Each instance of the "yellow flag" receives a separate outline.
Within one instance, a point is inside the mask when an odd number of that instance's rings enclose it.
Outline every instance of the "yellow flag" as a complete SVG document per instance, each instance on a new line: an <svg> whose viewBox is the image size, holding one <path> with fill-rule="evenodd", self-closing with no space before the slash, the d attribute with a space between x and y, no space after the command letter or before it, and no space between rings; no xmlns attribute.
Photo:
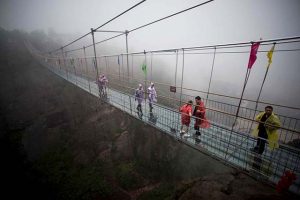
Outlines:
<svg viewBox="0 0 300 200"><path fill-rule="evenodd" d="M267 54L268 60L268 68L270 66L272 62L272 58L275 46L275 43Z"/></svg>

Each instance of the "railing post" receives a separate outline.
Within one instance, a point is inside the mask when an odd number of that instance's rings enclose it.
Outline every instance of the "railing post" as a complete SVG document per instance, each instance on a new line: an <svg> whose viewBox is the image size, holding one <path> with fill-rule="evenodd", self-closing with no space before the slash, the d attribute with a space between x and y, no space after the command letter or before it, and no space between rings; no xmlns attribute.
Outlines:
<svg viewBox="0 0 300 200"><path fill-rule="evenodd" d="M62 46L61 48L62 52L62 56L64 65L66 71L67 79L68 81L68 72L65 60L64 51Z"/></svg>
<svg viewBox="0 0 300 200"><path fill-rule="evenodd" d="M147 66L146 68L146 74L144 71L145 79L145 85L144 83L145 87L145 112L144 110L146 116L147 101L147 93L148 95L147 86ZM145 65L147 65L146 55L146 51L144 50L145 61Z"/></svg>
<svg viewBox="0 0 300 200"><path fill-rule="evenodd" d="M128 84L130 84L130 79L129 64L129 60L128 55L129 57L128 52L128 35L129 31L127 30L125 30L126 42L126 52L127 66L127 70ZM132 114L132 110L131 97L130 98L131 91L130 91L128 96L129 98L130 109L130 113Z"/></svg>
<svg viewBox="0 0 300 200"><path fill-rule="evenodd" d="M106 76L109 76L108 67L108 65L107 56L104 57L105 61L105 72ZM104 71L104 70L103 69L103 71Z"/></svg>
<svg viewBox="0 0 300 200"><path fill-rule="evenodd" d="M131 55L132 62L131 63L131 68L132 80L133 80L133 63L134 65L133 60L133 55ZM133 81L133 82L134 82L135 81Z"/></svg>
<svg viewBox="0 0 300 200"><path fill-rule="evenodd" d="M176 94L177 92L177 79L178 65L178 48L176 51L176 59L175 74L175 81L174 79L175 83L174 81L176 92L174 92L174 94L173 98L177 100ZM177 106L177 102L175 105ZM177 110L177 107L176 108Z"/></svg>
<svg viewBox="0 0 300 200"><path fill-rule="evenodd" d="M83 46L84 56L86 69L87 77L88 84L89 88L89 92L91 93L91 90L89 78L89 73L87 63L86 53L85 48L87 47Z"/></svg>
<svg viewBox="0 0 300 200"><path fill-rule="evenodd" d="M121 82L121 71L120 60L120 56L118 54L118 60L119 74L119 82Z"/></svg>
<svg viewBox="0 0 300 200"><path fill-rule="evenodd" d="M122 68L122 82L124 83L125 76L124 71L125 71L124 66L123 54L121 54L121 58Z"/></svg>
<svg viewBox="0 0 300 200"><path fill-rule="evenodd" d="M99 76L98 67L97 60L96 49L95 44L94 33L95 29L94 31L92 27L91 30L92 37L93 43L94 55L94 59L95 63L94 61L96 72L96 82ZM98 93L99 91L99 86L97 83L98 89ZM99 96L100 98L100 94L99 92Z"/></svg>
<svg viewBox="0 0 300 200"><path fill-rule="evenodd" d="M49 56L51 59L50 70L53 71L54 65L52 62L53 62L52 59L52 53L50 51Z"/></svg>
<svg viewBox="0 0 300 200"><path fill-rule="evenodd" d="M75 79L76 83L75 81L76 85L78 85L77 75L76 71L75 60L74 58L70 58L72 59L73 68L74 68ZM70 60L70 62L71 62L71 61Z"/></svg>
<svg viewBox="0 0 300 200"><path fill-rule="evenodd" d="M182 91L183 85L184 71L184 49L182 49L182 55L183 53L182 62L182 75L181 79L180 94L180 103L179 107L181 107L182 103ZM178 123L180 123L180 118L179 120L180 116L180 112L178 115Z"/></svg>
<svg viewBox="0 0 300 200"><path fill-rule="evenodd" d="M128 50L128 37L129 31L127 30L125 30L126 40L126 49L127 57L126 55L127 61L127 71L128 81L129 79L129 74L130 76L129 69L129 65Z"/></svg>
<svg viewBox="0 0 300 200"><path fill-rule="evenodd" d="M105 56L105 71L106 75L110 80L111 77L109 71L109 66L107 56ZM107 88L109 88L109 84L110 84L108 81ZM107 93L108 95L108 90Z"/></svg>
<svg viewBox="0 0 300 200"><path fill-rule="evenodd" d="M151 83L153 81L152 72L152 64L153 56L153 52L151 52L150 60L151 58L150 67L150 77Z"/></svg>
<svg viewBox="0 0 300 200"><path fill-rule="evenodd" d="M184 72L184 55L185 57L184 53L184 49L182 49L183 55L182 60L183 58L182 63L182 74L181 81L181 85L180 90L181 88L180 95L180 105L178 106L181 106L182 102L182 94L183 86Z"/></svg>

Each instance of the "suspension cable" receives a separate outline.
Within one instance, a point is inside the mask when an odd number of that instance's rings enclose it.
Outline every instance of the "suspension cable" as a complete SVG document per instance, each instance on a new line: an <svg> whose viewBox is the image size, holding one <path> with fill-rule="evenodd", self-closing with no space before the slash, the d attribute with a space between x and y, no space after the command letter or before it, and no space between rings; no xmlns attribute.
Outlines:
<svg viewBox="0 0 300 200"><path fill-rule="evenodd" d="M131 32L132 32L145 27L158 22L169 18L174 16L185 12L193 9L198 7L209 3L215 0L210 0L208 1L207 1L203 3L198 4L194 6L183 10L167 16L154 21L138 27L131 30L128 31Z"/></svg>
<svg viewBox="0 0 300 200"><path fill-rule="evenodd" d="M153 24L169 18L182 13L193 9L206 4L211 2L215 0L210 0L205 2L204 2L188 8L172 14L167 16L151 22L135 28L130 30L127 32L128 33L133 32L137 30ZM123 35L127 33L121 33L117 35L106 39L98 42L94 44L99 44L107 41L118 37ZM87 46L88 47L92 46L92 44Z"/></svg>
<svg viewBox="0 0 300 200"><path fill-rule="evenodd" d="M219 49L238 48L247 47L251 46L251 41L248 42L232 43L218 44L206 46L190 47L184 47L185 51L185 54L189 54L187 51L196 51L212 49L216 48ZM296 43L300 42L300 40L294 40L296 39L300 39L300 35L296 37L288 37L284 38L260 41L261 45L269 45L275 42L277 44ZM146 53L150 52L154 53L175 52L182 49L183 48L175 48L171 49L166 49L152 50ZM300 49L278 49L273 52L288 51L299 51ZM249 51L228 52L222 52L218 51L217 54L224 53L249 53ZM101 41L94 44L98 44L109 40L125 34L121 34L116 36L115 36ZM141 55L145 52L143 51L137 51L139 52L135 52L127 53L130 55L136 55L141 54ZM267 51L259 50L258 52L269 52ZM117 56L115 55L104 55L107 56ZM262 43L264 42L268 42L269 43L264 44ZM270 42L267 41L275 41L271 43ZM200 53L193 53L196 54L202 54ZM86 47L89 47L93 45L90 45ZM291 41L286 41L286 40L290 40ZM240 45L240 44L244 44L245 45ZM202 53L205 54L209 54L207 53ZM285 42L280 42L283 41Z"/></svg>
<svg viewBox="0 0 300 200"><path fill-rule="evenodd" d="M147 0L143 0L141 1L128 9L116 16L106 22L95 29L92 30L96 31L100 28L111 22L119 17L124 14L141 4L145 2ZM91 34L91 31L87 33L71 42L65 45L64 46L49 52L47 53L52 53L57 51L61 49L62 48L64 48L76 42L90 34Z"/></svg>
<svg viewBox="0 0 300 200"><path fill-rule="evenodd" d="M94 28L95 31L109 23L119 17L131 10L141 4L145 2L147 0L143 0L141 1L128 9L116 16L111 19L105 23L101 25L95 29Z"/></svg>

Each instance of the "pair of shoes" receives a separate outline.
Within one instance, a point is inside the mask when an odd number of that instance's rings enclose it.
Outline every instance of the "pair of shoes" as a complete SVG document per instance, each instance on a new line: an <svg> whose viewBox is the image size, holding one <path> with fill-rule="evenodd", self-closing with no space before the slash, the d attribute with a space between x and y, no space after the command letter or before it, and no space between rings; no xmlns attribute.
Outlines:
<svg viewBox="0 0 300 200"><path fill-rule="evenodd" d="M185 138L190 137L191 137L191 135L187 133L186 133L182 135L184 136L182 137L187 137Z"/></svg>
<svg viewBox="0 0 300 200"><path fill-rule="evenodd" d="M201 136L201 133L198 131L196 131L195 135L197 136Z"/></svg>
<svg viewBox="0 0 300 200"><path fill-rule="evenodd" d="M186 133L184 131L180 130L179 135L180 133L180 137L181 137Z"/></svg>

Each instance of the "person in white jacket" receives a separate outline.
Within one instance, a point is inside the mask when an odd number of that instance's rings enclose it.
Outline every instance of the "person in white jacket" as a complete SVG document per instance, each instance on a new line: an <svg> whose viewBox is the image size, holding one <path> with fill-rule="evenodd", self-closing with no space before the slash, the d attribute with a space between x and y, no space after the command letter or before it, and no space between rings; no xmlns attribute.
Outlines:
<svg viewBox="0 0 300 200"><path fill-rule="evenodd" d="M157 95L156 91L154 87L154 83L152 81L151 83L147 90L149 103L150 113L152 113L153 107L153 103L157 102Z"/></svg>

